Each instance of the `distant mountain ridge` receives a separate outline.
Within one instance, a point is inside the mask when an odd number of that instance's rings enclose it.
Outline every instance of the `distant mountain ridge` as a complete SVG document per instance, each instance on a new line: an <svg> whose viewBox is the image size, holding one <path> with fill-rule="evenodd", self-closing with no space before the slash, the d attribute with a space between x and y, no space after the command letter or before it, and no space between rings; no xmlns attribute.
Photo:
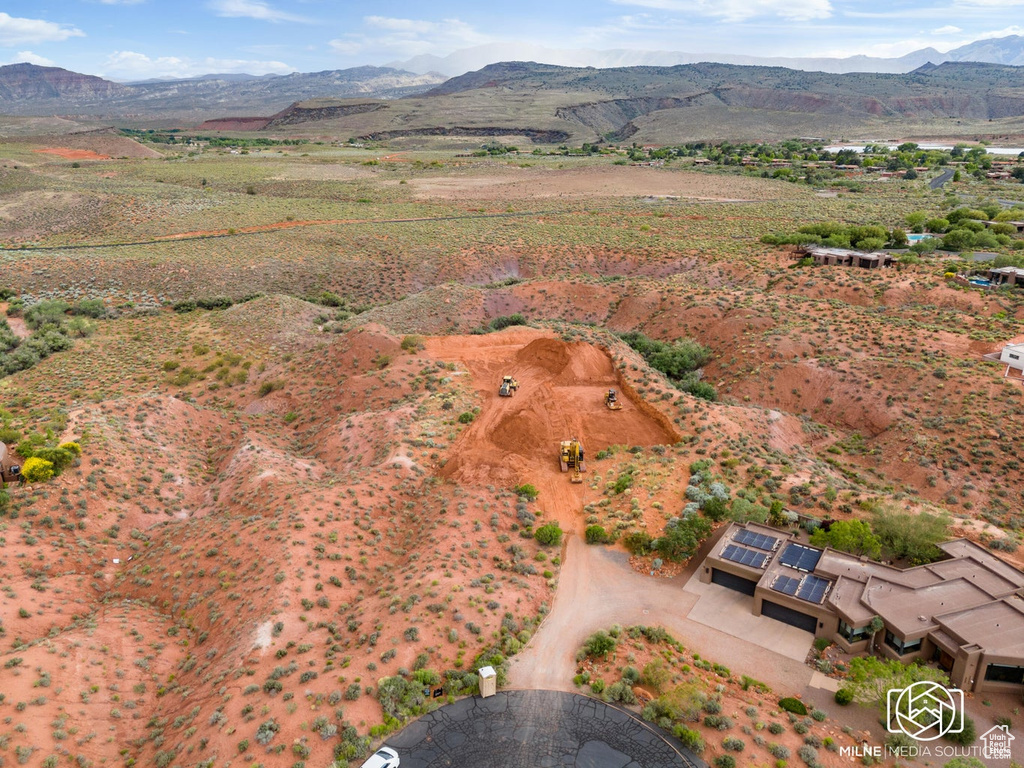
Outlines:
<svg viewBox="0 0 1024 768"><path fill-rule="evenodd" d="M422 92L447 79L437 74L417 74L390 68L364 66L342 70L259 77L246 76L204 77L186 80L157 81L123 84L58 68L23 63L0 67L0 112L14 115L59 114L110 116L124 115L179 116L200 120L238 110L275 113L295 102L308 99L366 97L389 99Z"/></svg>
<svg viewBox="0 0 1024 768"><path fill-rule="evenodd" d="M531 44L499 43L462 49L446 56L423 55L385 65L413 72L436 72L455 77L500 61L517 60L530 60L554 65L576 67L614 68L630 66L670 66L708 62L752 66L768 66L838 74L858 72L908 73L929 62L934 64L969 61L1019 66L1024 65L1024 36L1014 35L976 41L943 53L931 47L910 52L894 59L859 55L843 58L813 57L764 57L733 54L630 50L556 49Z"/></svg>

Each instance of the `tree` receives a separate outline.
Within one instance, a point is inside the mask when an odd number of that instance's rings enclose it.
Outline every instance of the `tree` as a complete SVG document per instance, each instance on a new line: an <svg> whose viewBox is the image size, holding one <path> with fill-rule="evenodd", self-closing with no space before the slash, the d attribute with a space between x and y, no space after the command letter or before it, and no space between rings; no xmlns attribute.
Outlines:
<svg viewBox="0 0 1024 768"><path fill-rule="evenodd" d="M875 512L871 526L874 533L878 538L886 555L894 559L904 559L913 564L920 564L932 562L941 557L942 553L936 545L948 537L949 519L947 515L934 515L927 513L914 514L898 510L891 507L881 507Z"/></svg>
<svg viewBox="0 0 1024 768"><path fill-rule="evenodd" d="M683 561L689 559L697 550L702 542L710 535L712 527L710 522L706 519L696 515L678 521L667 527L664 534L656 542L655 549L664 559L672 561Z"/></svg>
<svg viewBox="0 0 1024 768"><path fill-rule="evenodd" d="M881 543L868 524L861 520L833 522L827 532L821 527L812 534L810 540L813 545L822 547L829 546L835 549L857 555L866 555L876 560L881 555Z"/></svg>
<svg viewBox="0 0 1024 768"><path fill-rule="evenodd" d="M888 702L889 690L901 689L920 681L932 681L948 686L949 680L945 673L940 670L917 664L905 665L898 660L869 657L856 657L850 660L848 674L844 687L852 692L855 701L878 708L884 715Z"/></svg>
<svg viewBox="0 0 1024 768"><path fill-rule="evenodd" d="M873 652L876 647L876 637L884 628L884 622L881 617L876 615L871 620L867 626L871 633L869 643L869 651Z"/></svg>

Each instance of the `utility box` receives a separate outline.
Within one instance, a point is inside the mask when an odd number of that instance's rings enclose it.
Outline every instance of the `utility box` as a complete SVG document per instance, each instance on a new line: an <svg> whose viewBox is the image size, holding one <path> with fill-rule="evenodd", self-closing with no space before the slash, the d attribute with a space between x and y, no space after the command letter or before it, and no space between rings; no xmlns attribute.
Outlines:
<svg viewBox="0 0 1024 768"><path fill-rule="evenodd" d="M482 698L486 698L495 695L497 683L496 672L492 666L486 666L478 669L479 679L479 684L480 694Z"/></svg>

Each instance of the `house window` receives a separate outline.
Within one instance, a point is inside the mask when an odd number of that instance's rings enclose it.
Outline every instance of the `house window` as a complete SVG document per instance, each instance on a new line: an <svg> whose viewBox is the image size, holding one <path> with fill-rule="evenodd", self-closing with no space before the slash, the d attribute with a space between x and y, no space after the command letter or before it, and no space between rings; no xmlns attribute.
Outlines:
<svg viewBox="0 0 1024 768"><path fill-rule="evenodd" d="M1018 684L1024 684L1024 667L995 664L989 664L986 669L985 680L989 681L1013 683Z"/></svg>
<svg viewBox="0 0 1024 768"><path fill-rule="evenodd" d="M914 652L920 649L922 644L922 639L910 640L903 640L895 636L891 631L887 631L885 637L885 642L901 656Z"/></svg>
<svg viewBox="0 0 1024 768"><path fill-rule="evenodd" d="M862 627L852 627L844 621L840 620L839 625L839 634L848 641L852 643L857 642L866 638L871 634L870 628L866 626Z"/></svg>

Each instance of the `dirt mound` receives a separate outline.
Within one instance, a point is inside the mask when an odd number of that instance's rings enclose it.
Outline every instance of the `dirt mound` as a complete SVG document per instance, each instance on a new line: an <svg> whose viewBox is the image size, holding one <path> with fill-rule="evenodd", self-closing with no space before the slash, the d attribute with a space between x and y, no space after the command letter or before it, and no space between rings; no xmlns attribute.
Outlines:
<svg viewBox="0 0 1024 768"><path fill-rule="evenodd" d="M516 354L515 359L517 363L540 368L551 374L560 374L570 362L569 348L565 343L551 338L542 338L530 343Z"/></svg>

